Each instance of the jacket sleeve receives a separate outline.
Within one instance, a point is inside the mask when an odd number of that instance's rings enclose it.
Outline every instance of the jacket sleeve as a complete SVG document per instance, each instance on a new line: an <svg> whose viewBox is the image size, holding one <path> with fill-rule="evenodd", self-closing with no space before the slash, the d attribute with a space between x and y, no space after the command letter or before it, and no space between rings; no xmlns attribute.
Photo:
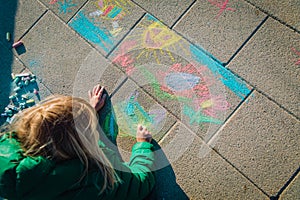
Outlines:
<svg viewBox="0 0 300 200"><path fill-rule="evenodd" d="M115 186L113 190L107 191L104 195L104 199L144 199L152 190L154 186L155 182L154 174L151 169L153 165L154 160L153 145L147 142L137 142L132 148L132 152L130 160L128 163L122 162L116 152L106 148L102 149L106 155L111 162L117 173L120 179Z"/></svg>
<svg viewBox="0 0 300 200"><path fill-rule="evenodd" d="M14 137L14 136L9 134L5 134L0 137L0 196L6 198L14 199L17 198L16 187L16 179L17 175L16 172L16 168L23 157L22 155L22 151L17 141Z"/></svg>

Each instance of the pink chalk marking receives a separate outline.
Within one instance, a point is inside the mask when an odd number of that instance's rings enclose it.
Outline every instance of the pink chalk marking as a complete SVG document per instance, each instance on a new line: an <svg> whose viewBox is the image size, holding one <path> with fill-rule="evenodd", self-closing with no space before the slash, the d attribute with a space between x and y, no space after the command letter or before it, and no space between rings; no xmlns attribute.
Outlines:
<svg viewBox="0 0 300 200"><path fill-rule="evenodd" d="M131 58L130 55L128 55L124 54L126 55L121 55L117 56L114 60L113 58L113 63L121 65L125 70L126 74L128 75L132 75L132 73L136 70L133 63L134 61L135 60Z"/></svg>
<svg viewBox="0 0 300 200"><path fill-rule="evenodd" d="M300 52L295 49L296 48L291 48L291 49L296 55L300 56ZM300 65L300 57L299 60L295 62L295 65Z"/></svg>
<svg viewBox="0 0 300 200"><path fill-rule="evenodd" d="M98 4L100 8L103 8L103 0L99 0Z"/></svg>
<svg viewBox="0 0 300 200"><path fill-rule="evenodd" d="M112 10L114 6L110 5L103 13L102 15L105 16Z"/></svg>
<svg viewBox="0 0 300 200"><path fill-rule="evenodd" d="M218 117L216 116L219 110L220 111L225 111L229 109L230 108L230 104L229 103L225 98L224 96L216 96L206 95L208 96L203 96L198 98L193 101L194 105L198 105L196 107L197 110L202 109L203 113L204 113L208 116L214 117ZM204 102L209 101L211 102L211 106L210 107L202 108L201 107Z"/></svg>
<svg viewBox="0 0 300 200"><path fill-rule="evenodd" d="M48 3L50 4L54 4L57 3L58 0L52 0Z"/></svg>
<svg viewBox="0 0 300 200"><path fill-rule="evenodd" d="M219 2L219 1L208 0L208 2L209 2L213 5L214 5L219 8L220 8L220 9L217 16L216 15L216 19L218 19L222 13L226 10L231 11L235 11L235 9L233 8L227 7L227 5L229 1L230 0L226 0L220 3Z"/></svg>

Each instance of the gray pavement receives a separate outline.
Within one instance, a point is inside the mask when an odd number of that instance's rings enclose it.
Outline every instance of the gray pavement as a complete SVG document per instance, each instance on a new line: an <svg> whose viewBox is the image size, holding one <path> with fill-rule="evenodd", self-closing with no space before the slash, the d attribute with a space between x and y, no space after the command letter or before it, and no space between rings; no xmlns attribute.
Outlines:
<svg viewBox="0 0 300 200"><path fill-rule="evenodd" d="M151 131L159 146L156 152L157 160L155 167L157 178L157 186L148 199L300 199L300 125L299 121L300 77L300 1L296 0L273 1L243 0L133 0L13 0L7 1L1 0L0 9L0 64L1 68L0 101L1 113L9 102L11 73L31 72L37 76L41 100L52 94L61 94L77 96L87 99L87 91L94 85L98 83L105 86L111 98L119 133L117 140L119 150L125 161L129 159L131 146L134 142L135 129L138 123L144 123ZM12 43L19 40L25 44L15 49L11 48ZM11 35L11 40L7 42L6 35L8 31Z"/></svg>

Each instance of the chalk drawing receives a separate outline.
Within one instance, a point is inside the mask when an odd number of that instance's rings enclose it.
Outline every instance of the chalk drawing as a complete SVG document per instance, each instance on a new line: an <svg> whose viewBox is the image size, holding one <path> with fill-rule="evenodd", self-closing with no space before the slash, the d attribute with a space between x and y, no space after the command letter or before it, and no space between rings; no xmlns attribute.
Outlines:
<svg viewBox="0 0 300 200"><path fill-rule="evenodd" d="M104 19L109 19L118 20L123 19L126 15L130 13L128 8L133 6L133 4L131 1L121 0L110 0L102 1L104 0L101 0L94 2L94 4L98 9L102 11L101 17Z"/></svg>
<svg viewBox="0 0 300 200"><path fill-rule="evenodd" d="M52 0L48 3L50 4L54 4L57 3L58 0Z"/></svg>
<svg viewBox="0 0 300 200"><path fill-rule="evenodd" d="M102 15L104 13L100 10L96 10L96 11L89 13L90 18L91 17L93 17L97 16L98 17Z"/></svg>
<svg viewBox="0 0 300 200"><path fill-rule="evenodd" d="M184 114L190 118L190 122L189 122L191 125L195 123L197 124L208 123L221 124L224 123L220 120L216 119L215 118L203 115L202 110L200 109L196 111L191 107L187 106L189 105L184 105L183 110Z"/></svg>
<svg viewBox="0 0 300 200"><path fill-rule="evenodd" d="M72 0L65 0L62 2L58 2L59 6L59 12L62 13L66 14L72 12L72 7L76 7L78 5L73 3L72 4Z"/></svg>
<svg viewBox="0 0 300 200"><path fill-rule="evenodd" d="M174 59L173 51L183 51L187 54L189 53L182 43L186 42L182 37L178 35L160 22L152 16L146 13L145 20L139 25L143 28L136 29L136 33L128 37L127 39L136 40L139 45L139 48L143 49L137 57L138 61L140 59L148 58L152 54L156 61L159 65L161 63L159 55L163 56L167 55L171 60L175 62L175 57ZM132 51L129 48L128 51Z"/></svg>
<svg viewBox="0 0 300 200"><path fill-rule="evenodd" d="M73 28L76 31L83 37L92 43L96 45L102 49L107 53L113 48L114 42L111 35L110 34L106 29L102 28L99 27L94 24L93 21L86 17L83 11L80 11L76 17L69 23L69 26Z"/></svg>
<svg viewBox="0 0 300 200"><path fill-rule="evenodd" d="M204 53L204 52L200 50L196 47L194 45L190 45L190 52L192 53L192 57L198 62L208 67L210 71L214 74L216 78L220 79L224 85L242 99L244 99L250 92L250 90L244 82L227 69L222 66L222 65L215 61Z"/></svg>
<svg viewBox="0 0 300 200"><path fill-rule="evenodd" d="M163 102L164 100L180 102L183 106L183 112L184 116L188 117L190 125L197 124L208 123L219 124L223 123L222 116L230 107L222 90L218 91L210 91L210 89L216 87L217 83L225 86L241 99L244 99L251 91L244 82L227 69L211 55L200 48L190 44L182 39L182 38L162 24L153 17L147 14L135 31L125 42L120 45L114 58L113 62L119 66L130 76L141 75L145 78L145 82L153 88L152 93L158 100ZM168 57L173 63L169 68L162 68L157 71L147 69L146 64L141 65L137 64L140 59L153 64L152 62L161 63L158 54L161 54L164 58ZM134 116L132 111L138 108L131 103L127 103L127 115ZM182 64L181 61L177 62L179 57L185 57L188 64Z"/></svg>
<svg viewBox="0 0 300 200"><path fill-rule="evenodd" d="M115 105L114 106L114 107L117 119L118 118L120 134L128 134L135 135L137 126L138 124L142 124L152 129L165 119L166 115L166 111L158 109L153 109L148 112L142 107L138 101L139 92L135 91L125 100L120 102Z"/></svg>
<svg viewBox="0 0 300 200"><path fill-rule="evenodd" d="M300 56L300 52L295 49L296 48L291 48L294 53L298 56ZM295 65L300 65L300 59L299 57L298 61L295 62Z"/></svg>
<svg viewBox="0 0 300 200"><path fill-rule="evenodd" d="M180 91L191 89L197 85L200 81L200 78L191 74L187 73L183 73L181 72L179 73L172 73L168 74L165 78L166 85L171 89L173 90Z"/></svg>
<svg viewBox="0 0 300 200"><path fill-rule="evenodd" d="M218 19L222 13L226 10L231 11L235 11L235 9L233 8L227 7L228 5L229 0L219 1L221 0L208 0L208 2L209 2L213 5L214 5L220 9L216 17L214 18Z"/></svg>

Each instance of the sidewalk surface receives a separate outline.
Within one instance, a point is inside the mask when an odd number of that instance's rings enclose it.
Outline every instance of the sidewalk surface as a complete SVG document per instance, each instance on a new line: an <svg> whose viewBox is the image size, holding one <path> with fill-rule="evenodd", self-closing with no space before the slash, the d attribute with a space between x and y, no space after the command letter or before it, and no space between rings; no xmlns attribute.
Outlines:
<svg viewBox="0 0 300 200"><path fill-rule="evenodd" d="M151 130L162 151L157 152L157 185L150 199L300 199L300 125L299 121L300 113L300 0L141 0L1 0L0 49L0 78L0 105L1 113L9 102L11 73L31 72L36 75L41 99L51 94L61 94L78 96L87 99L87 91L98 83L105 86L110 95L115 115L108 116L117 120L119 131L117 140L120 152L125 160L130 157L130 149L134 141L135 128L138 123L143 123ZM13 42L20 40L24 43L16 48L11 48ZM9 42L6 37L7 31L12 35Z"/></svg>

